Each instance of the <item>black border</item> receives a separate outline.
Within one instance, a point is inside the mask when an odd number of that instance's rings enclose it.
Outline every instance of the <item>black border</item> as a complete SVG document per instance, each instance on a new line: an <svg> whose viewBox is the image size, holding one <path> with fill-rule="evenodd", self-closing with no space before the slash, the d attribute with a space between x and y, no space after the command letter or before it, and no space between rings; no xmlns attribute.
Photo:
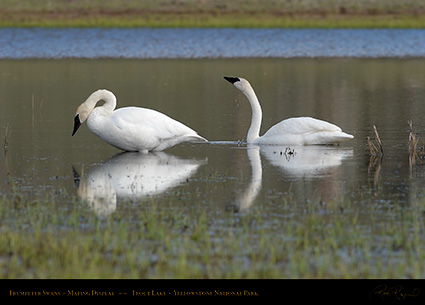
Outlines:
<svg viewBox="0 0 425 305"><path fill-rule="evenodd" d="M81 298L102 299L112 298L139 301L155 298L167 297L182 298L212 298L219 299L224 298L247 299L271 298L275 300L293 302L321 302L341 304L356 302L360 304L425 304L425 280L303 280L213 280L196 279L180 280L167 279L147 280L60 280L26 280L17 279L15 280L0 280L0 298L18 301L33 298L53 299L72 298L77 299Z"/></svg>

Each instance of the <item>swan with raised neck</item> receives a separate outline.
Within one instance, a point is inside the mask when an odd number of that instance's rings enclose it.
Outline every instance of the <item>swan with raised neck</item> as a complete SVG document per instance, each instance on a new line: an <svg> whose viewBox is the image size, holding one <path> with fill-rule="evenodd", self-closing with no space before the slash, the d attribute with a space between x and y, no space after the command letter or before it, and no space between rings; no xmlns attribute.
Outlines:
<svg viewBox="0 0 425 305"><path fill-rule="evenodd" d="M251 85L246 79L239 77L223 77L231 83L246 96L251 106L252 112L251 124L247 134L247 143L271 145L321 145L336 144L353 138L353 136L342 131L340 127L328 122L310 117L299 117L286 119L273 126L262 136L260 136L260 131L262 119L262 112L260 104L254 90Z"/></svg>

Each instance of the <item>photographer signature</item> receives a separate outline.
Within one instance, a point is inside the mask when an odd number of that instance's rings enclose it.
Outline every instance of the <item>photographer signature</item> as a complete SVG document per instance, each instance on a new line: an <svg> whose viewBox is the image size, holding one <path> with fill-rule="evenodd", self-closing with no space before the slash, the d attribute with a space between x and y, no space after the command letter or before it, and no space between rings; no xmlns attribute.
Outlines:
<svg viewBox="0 0 425 305"><path fill-rule="evenodd" d="M369 295L370 299L374 296L378 296L379 297L385 302L385 298L389 298L390 297L400 301L406 300L408 298L418 297L420 293L420 289L418 288L408 289L404 289L403 286L399 285L391 286L383 285L379 285L372 290Z"/></svg>

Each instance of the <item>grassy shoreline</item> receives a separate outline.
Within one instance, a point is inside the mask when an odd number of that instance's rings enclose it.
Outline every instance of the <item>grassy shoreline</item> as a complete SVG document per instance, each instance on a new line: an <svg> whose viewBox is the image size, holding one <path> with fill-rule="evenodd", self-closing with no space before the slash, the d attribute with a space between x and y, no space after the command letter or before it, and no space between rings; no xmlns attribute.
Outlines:
<svg viewBox="0 0 425 305"><path fill-rule="evenodd" d="M95 27L102 27L106 28L115 27L124 28L147 27L169 27L174 28L178 27L187 28L193 27L202 28L398 28L402 29L415 28L425 28L425 15L418 16L408 15L347 15L343 16L338 14L327 15L309 14L273 16L267 14L247 15L236 13L229 13L216 16L209 14L198 14L184 13L175 15L157 13L145 15L96 14L79 16L68 13L57 13L51 14L28 14L23 13L19 16L5 17L4 13L0 13L0 27L72 27L76 28Z"/></svg>
<svg viewBox="0 0 425 305"><path fill-rule="evenodd" d="M187 0L183 1L171 0L146 0L142 1L128 0L113 0L109 1L91 0L78 0L66 1L52 0L46 1L23 0L19 1L3 1L0 5L0 27L199 27L204 28L208 27L219 28L230 27L243 28L425 28L425 5L418 0L407 0L402 2L394 0L379 0L373 1L359 0L355 1L345 0L326 0L322 1L304 0L295 1L283 0L271 0L266 2L258 0L236 0L231 2L222 0L211 1Z"/></svg>

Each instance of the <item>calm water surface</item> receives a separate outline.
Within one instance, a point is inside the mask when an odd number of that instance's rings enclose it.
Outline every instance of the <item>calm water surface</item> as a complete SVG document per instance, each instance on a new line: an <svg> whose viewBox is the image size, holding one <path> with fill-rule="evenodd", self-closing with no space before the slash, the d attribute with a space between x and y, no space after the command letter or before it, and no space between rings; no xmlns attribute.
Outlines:
<svg viewBox="0 0 425 305"><path fill-rule="evenodd" d="M4 60L0 61L0 123L3 139L7 132L7 141L0 156L0 196L17 190L38 198L65 192L86 199L95 214L102 215L140 207L147 200L154 200L158 204L191 205L217 210L221 214L250 211L266 205L272 215L282 213L278 205L289 197L299 202L315 201L325 204L347 199L360 206L371 202L377 206L389 203L408 205L423 201L425 176L425 168L420 163L410 166L407 145L410 119L423 146L424 131L425 59L269 59L122 59ZM116 94L119 107L132 105L153 108L187 124L212 142L207 144L184 144L157 154L122 153L91 134L85 125L71 138L73 119L77 106L98 88L107 88ZM263 107L262 133L282 119L294 116L312 116L333 122L355 136L354 140L335 147L248 147L243 143L250 121L250 107L245 97L224 79L223 75L242 76L250 80ZM366 138L373 137L373 125L377 126L385 151L383 159L371 160Z"/></svg>

